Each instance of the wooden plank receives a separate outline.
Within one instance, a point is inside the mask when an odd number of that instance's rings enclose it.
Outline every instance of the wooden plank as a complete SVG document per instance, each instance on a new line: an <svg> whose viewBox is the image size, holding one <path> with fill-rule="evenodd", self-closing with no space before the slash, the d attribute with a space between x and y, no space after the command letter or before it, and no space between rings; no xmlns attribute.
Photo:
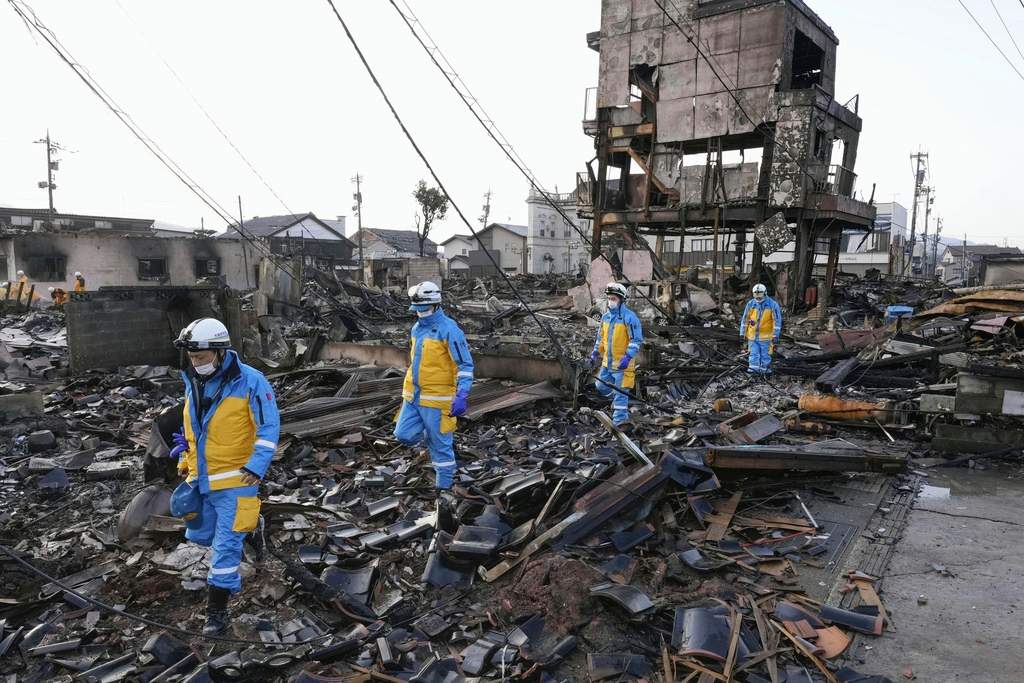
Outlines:
<svg viewBox="0 0 1024 683"><path fill-rule="evenodd" d="M660 192L666 195L678 198L678 192L673 188L669 188L655 175L645 159L634 149L631 146L627 151L630 156L637 164L646 175L647 179L651 182L658 188Z"/></svg>
<svg viewBox="0 0 1024 683"><path fill-rule="evenodd" d="M742 621L742 617L737 611L732 611L730 618L730 642L723 673L727 682L733 681L733 676L739 642L740 628Z"/></svg>
<svg viewBox="0 0 1024 683"><path fill-rule="evenodd" d="M707 531L706 539L710 541L721 541L727 532L742 496L742 492L738 492L734 494L721 506L716 514L710 516L713 520Z"/></svg>
<svg viewBox="0 0 1024 683"><path fill-rule="evenodd" d="M790 634L774 620L768 621L774 628L791 642L797 650L812 662L822 673L829 683L839 683L835 677L824 662L812 652L806 649L799 640Z"/></svg>

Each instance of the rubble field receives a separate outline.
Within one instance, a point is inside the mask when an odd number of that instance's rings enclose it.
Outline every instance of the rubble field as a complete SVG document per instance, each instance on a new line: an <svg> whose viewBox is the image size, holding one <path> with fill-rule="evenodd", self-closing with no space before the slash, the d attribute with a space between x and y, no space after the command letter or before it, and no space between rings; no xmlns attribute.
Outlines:
<svg viewBox="0 0 1024 683"><path fill-rule="evenodd" d="M958 543L949 527L924 524L916 514L961 514L921 503L931 480L956 489L959 473L983 473L993 481L1018 481L1024 444L1024 286L952 291L933 284L852 280L834 288L832 305L787 318L771 376L748 376L736 318L746 298L741 292L709 305L706 289L691 284L674 300L671 322L638 298L646 338L629 425L617 429L577 360L590 353L600 304L579 299L580 280L532 277L516 279L530 306L560 342L561 350L501 281L471 280L446 288L446 311L464 327L475 353L560 362L563 381L479 377L455 438L459 465L452 504L438 506L428 454L402 446L391 436L405 369L318 355L328 342L404 346L408 338L407 302L371 288L318 276L306 284L300 312L269 334L246 336L245 359L265 371L277 394L283 425L277 455L261 487L268 548L261 554L247 547L242 592L232 599L233 626L222 639L202 638L209 551L184 541L182 522L169 515L168 500L176 479L166 432L183 395L177 369L165 366L130 366L70 375L63 315L59 310L8 311L0 325L0 681L251 681L602 681L881 682L918 678L913 666L942 668L942 652L920 653L929 621L914 608L956 598L955 590L913 595L924 580L948 580L965 570L927 544L901 556L908 526L943 547ZM918 557L935 551L930 567Z"/></svg>

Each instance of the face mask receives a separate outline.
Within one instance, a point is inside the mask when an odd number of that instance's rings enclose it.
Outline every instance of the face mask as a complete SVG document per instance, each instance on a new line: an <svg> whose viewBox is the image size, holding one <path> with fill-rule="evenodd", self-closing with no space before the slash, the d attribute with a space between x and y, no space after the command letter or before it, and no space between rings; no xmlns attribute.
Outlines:
<svg viewBox="0 0 1024 683"><path fill-rule="evenodd" d="M212 375L216 370L218 366L214 363L202 364L204 365L194 366L193 370L200 376L207 376Z"/></svg>
<svg viewBox="0 0 1024 683"><path fill-rule="evenodd" d="M608 307L610 310L614 310L618 308L619 306L619 301L618 301L614 299L609 299L608 302Z"/></svg>
<svg viewBox="0 0 1024 683"><path fill-rule="evenodd" d="M762 294L759 293L754 295L754 297L757 301L761 301L764 300L765 296L766 295Z"/></svg>
<svg viewBox="0 0 1024 683"><path fill-rule="evenodd" d="M421 311L416 311L416 314L418 318L424 318L428 317L433 314L433 310L429 310Z"/></svg>

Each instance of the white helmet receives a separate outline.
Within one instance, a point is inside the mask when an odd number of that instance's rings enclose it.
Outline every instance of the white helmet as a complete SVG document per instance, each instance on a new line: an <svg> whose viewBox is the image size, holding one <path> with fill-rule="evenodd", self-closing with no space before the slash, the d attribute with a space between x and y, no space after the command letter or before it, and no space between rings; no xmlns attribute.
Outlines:
<svg viewBox="0 0 1024 683"><path fill-rule="evenodd" d="M433 282L425 281L409 288L408 292L412 305L438 305L442 303L441 291L440 287Z"/></svg>
<svg viewBox="0 0 1024 683"><path fill-rule="evenodd" d="M16 274L20 277L25 275L25 272L22 270L18 270Z"/></svg>
<svg viewBox="0 0 1024 683"><path fill-rule="evenodd" d="M756 296L760 295L763 296L767 294L767 289L765 285L760 283L753 286L752 292Z"/></svg>
<svg viewBox="0 0 1024 683"><path fill-rule="evenodd" d="M47 288L49 293L53 293L55 291L55 287L51 286Z"/></svg>
<svg viewBox="0 0 1024 683"><path fill-rule="evenodd" d="M82 273L78 271L77 270L74 274L75 279L76 278L78 278L82 277Z"/></svg>
<svg viewBox="0 0 1024 683"><path fill-rule="evenodd" d="M226 349L231 347L230 335L225 325L221 322L213 318L202 318L194 321L181 331L174 343L175 347L192 351L215 349Z"/></svg>
<svg viewBox="0 0 1024 683"><path fill-rule="evenodd" d="M605 291L606 296L609 295L619 296L624 302L628 297L628 289L623 285L617 282L611 282L607 284Z"/></svg>

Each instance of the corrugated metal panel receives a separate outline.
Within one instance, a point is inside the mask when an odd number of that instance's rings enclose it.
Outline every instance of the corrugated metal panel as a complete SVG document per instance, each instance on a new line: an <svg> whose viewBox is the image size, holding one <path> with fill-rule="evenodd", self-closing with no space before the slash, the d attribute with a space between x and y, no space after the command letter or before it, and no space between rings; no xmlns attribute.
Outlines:
<svg viewBox="0 0 1024 683"><path fill-rule="evenodd" d="M645 64L656 66L661 62L662 50L662 31L659 27L630 34L630 65Z"/></svg>
<svg viewBox="0 0 1024 683"><path fill-rule="evenodd" d="M691 98L696 95L696 81L697 63L694 59L662 66L659 70L659 96L661 100L670 100L684 98Z"/></svg>
<svg viewBox="0 0 1024 683"><path fill-rule="evenodd" d="M685 141L693 139L694 131L694 105L691 97L681 99L667 100L662 99L657 104L657 141L661 143Z"/></svg>
<svg viewBox="0 0 1024 683"><path fill-rule="evenodd" d="M694 139L700 139L728 135L732 115L733 103L731 95L723 92L714 94L703 95L696 98L694 125Z"/></svg>
<svg viewBox="0 0 1024 683"><path fill-rule="evenodd" d="M600 70L597 103L598 108L627 105L629 101L629 58L630 38L629 34L603 38L600 55Z"/></svg>
<svg viewBox="0 0 1024 683"><path fill-rule="evenodd" d="M785 6L782 2L778 4L753 8L744 11L741 20L741 49L746 50L752 48L783 43L785 32Z"/></svg>
<svg viewBox="0 0 1024 683"><path fill-rule="evenodd" d="M710 64L707 59L700 57L697 61L696 95L702 95L723 92L727 89L723 82L731 89L734 89L737 82L738 74L739 52L714 55Z"/></svg>
<svg viewBox="0 0 1024 683"><path fill-rule="evenodd" d="M629 33L631 26L631 0L602 0L601 30L602 36L602 53L604 48L604 39Z"/></svg>
<svg viewBox="0 0 1024 683"><path fill-rule="evenodd" d="M745 49L739 53L738 84L740 88L754 87L777 83L781 76L782 60L782 44Z"/></svg>

